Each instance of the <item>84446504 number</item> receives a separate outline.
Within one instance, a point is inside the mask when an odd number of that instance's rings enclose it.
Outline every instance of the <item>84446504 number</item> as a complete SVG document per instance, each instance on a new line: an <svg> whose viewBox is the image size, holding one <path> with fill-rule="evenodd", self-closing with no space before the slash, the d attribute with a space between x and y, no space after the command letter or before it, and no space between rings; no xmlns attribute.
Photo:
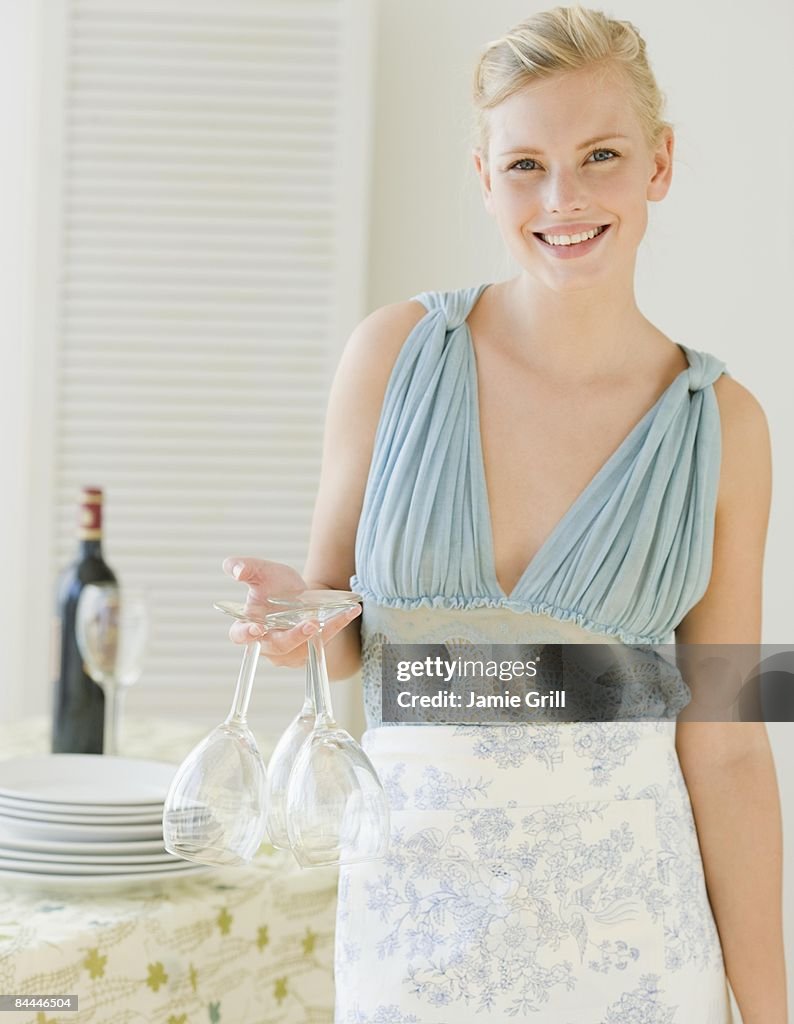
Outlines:
<svg viewBox="0 0 794 1024"><path fill-rule="evenodd" d="M9 1010L58 1010L62 1012L78 1011L78 995L0 995L0 1011Z"/></svg>

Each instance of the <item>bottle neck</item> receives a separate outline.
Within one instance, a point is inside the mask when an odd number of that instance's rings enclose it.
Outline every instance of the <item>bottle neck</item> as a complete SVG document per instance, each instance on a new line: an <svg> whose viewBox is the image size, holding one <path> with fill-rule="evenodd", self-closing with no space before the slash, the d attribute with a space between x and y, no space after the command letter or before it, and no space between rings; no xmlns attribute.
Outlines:
<svg viewBox="0 0 794 1024"><path fill-rule="evenodd" d="M88 558L93 558L102 559L102 549L101 538L94 538L90 539L80 538L80 556L81 560Z"/></svg>

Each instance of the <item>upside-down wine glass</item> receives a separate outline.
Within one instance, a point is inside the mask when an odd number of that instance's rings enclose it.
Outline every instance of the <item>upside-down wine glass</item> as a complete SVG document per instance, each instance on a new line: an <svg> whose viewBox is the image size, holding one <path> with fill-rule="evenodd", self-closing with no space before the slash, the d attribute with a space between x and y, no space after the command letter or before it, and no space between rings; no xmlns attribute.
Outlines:
<svg viewBox="0 0 794 1024"><path fill-rule="evenodd" d="M267 629L290 628L311 619L319 624L318 632L308 639L305 703L276 746L268 766L269 790L268 832L274 846L291 849L301 867L351 863L383 857L388 846L389 828L388 802L376 770L358 743L334 721L322 636L324 626L337 614L347 611L360 601L360 597L347 591L316 591L270 596L266 604L280 610L268 613L261 604L255 608L221 601L215 606L243 621L261 622Z"/></svg>
<svg viewBox="0 0 794 1024"><path fill-rule="evenodd" d="M260 642L252 641L246 645L230 711L226 719L192 750L180 766L172 782L164 805L163 826L165 847L167 851L185 859L211 865L236 865L248 863L254 856L264 837L267 806L267 782L264 762L246 718L255 673L260 651Z"/></svg>

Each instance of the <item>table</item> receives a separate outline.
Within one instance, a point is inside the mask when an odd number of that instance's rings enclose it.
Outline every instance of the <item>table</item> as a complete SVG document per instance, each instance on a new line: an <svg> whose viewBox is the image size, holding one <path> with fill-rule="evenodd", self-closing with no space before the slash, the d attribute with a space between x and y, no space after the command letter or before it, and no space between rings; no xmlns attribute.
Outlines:
<svg viewBox="0 0 794 1024"><path fill-rule="evenodd" d="M333 955L337 868L300 869L290 854L265 845L250 866L212 870L204 877L114 893L77 891L55 895L0 881L0 994L79 995L78 1012L13 1011L0 1015L0 1024L270 1024L331 1024L333 1017ZM125 723L123 754L178 762L206 730L169 722L130 718ZM0 758L48 751L49 722L37 719L0 728Z"/></svg>

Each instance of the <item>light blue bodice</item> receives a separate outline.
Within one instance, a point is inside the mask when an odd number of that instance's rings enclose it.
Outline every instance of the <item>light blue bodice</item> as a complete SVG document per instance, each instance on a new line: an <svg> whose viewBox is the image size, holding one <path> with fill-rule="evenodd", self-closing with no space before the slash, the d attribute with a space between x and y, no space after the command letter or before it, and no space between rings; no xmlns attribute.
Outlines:
<svg viewBox="0 0 794 1024"><path fill-rule="evenodd" d="M476 362L466 318L487 284L455 291L422 293L416 297L428 310L408 337L397 358L385 394L356 541L356 572L350 584L368 603L384 609L494 609L545 616L630 644L669 643L676 626L705 593L711 572L714 523L721 454L719 410L712 385L726 368L716 357L681 345L690 365L666 389L575 500L525 570L512 592L505 595L496 578L479 423Z"/></svg>

